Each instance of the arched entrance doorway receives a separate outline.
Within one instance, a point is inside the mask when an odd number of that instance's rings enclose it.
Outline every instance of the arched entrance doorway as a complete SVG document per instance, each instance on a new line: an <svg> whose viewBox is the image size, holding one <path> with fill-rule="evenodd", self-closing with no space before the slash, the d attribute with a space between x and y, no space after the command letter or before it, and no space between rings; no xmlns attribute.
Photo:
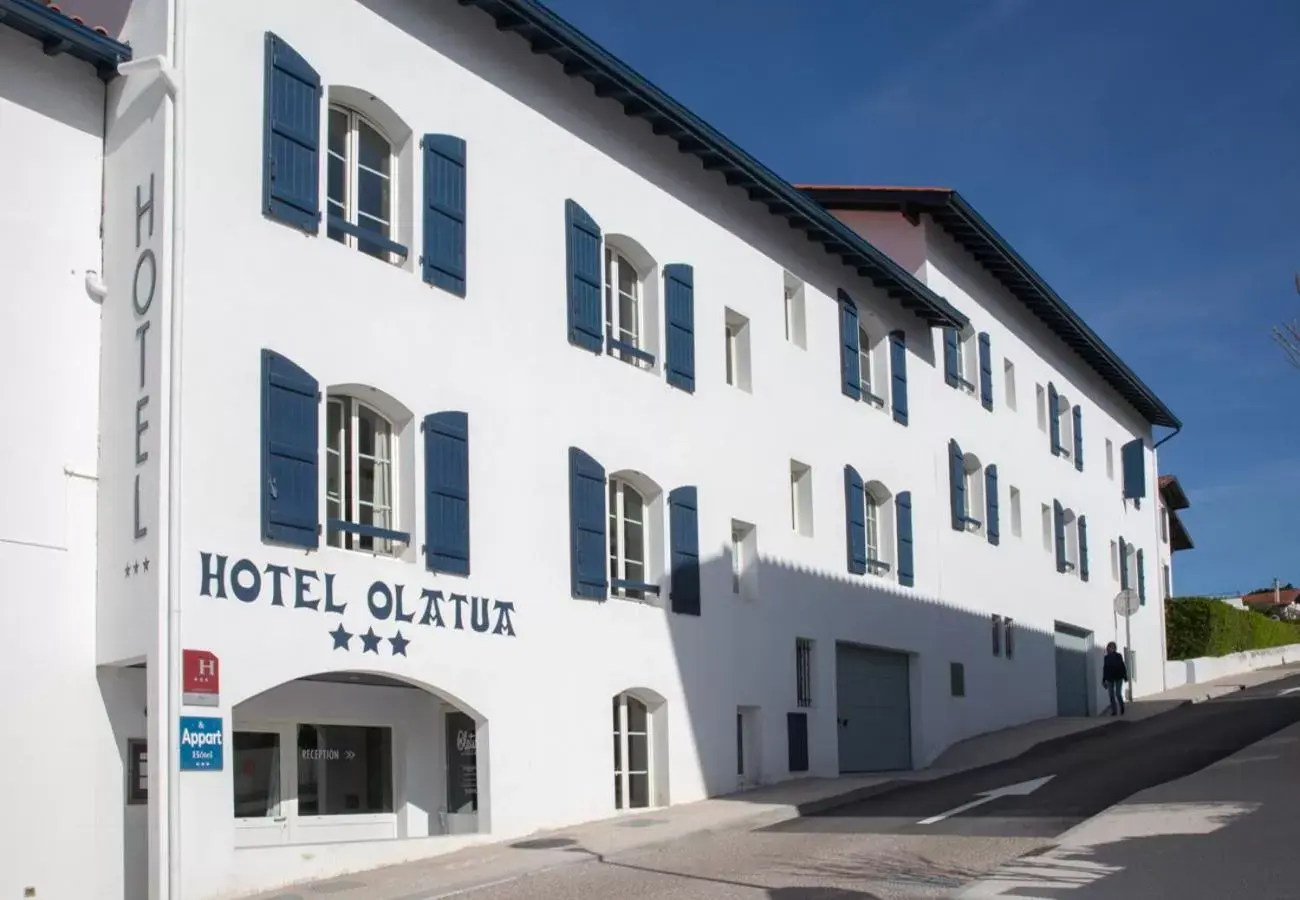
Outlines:
<svg viewBox="0 0 1300 900"><path fill-rule="evenodd" d="M486 782L479 764L485 753L486 722L458 701L389 676L357 672L333 672L295 679L251 697L233 707L229 745L236 847L416 838L486 831Z"/></svg>

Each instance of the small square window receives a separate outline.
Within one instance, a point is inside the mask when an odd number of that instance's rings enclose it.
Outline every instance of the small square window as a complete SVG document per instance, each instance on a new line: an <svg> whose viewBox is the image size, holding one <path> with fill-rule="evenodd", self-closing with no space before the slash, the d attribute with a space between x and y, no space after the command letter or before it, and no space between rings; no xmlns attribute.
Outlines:
<svg viewBox="0 0 1300 900"><path fill-rule="evenodd" d="M1105 439L1105 461L1107 478L1113 480L1114 476L1113 444L1110 438Z"/></svg>
<svg viewBox="0 0 1300 900"><path fill-rule="evenodd" d="M1116 582L1120 582L1119 555L1117 542L1112 540L1110 543L1110 560L1112 580Z"/></svg>
<svg viewBox="0 0 1300 900"><path fill-rule="evenodd" d="M965 697L965 690L964 664L957 662L952 662L950 665L950 688L952 697Z"/></svg>
<svg viewBox="0 0 1300 900"><path fill-rule="evenodd" d="M136 805L148 803L148 762L147 741L143 739L127 739L127 773L128 779L126 801L128 805Z"/></svg>
<svg viewBox="0 0 1300 900"><path fill-rule="evenodd" d="M1040 383L1036 387L1036 398L1037 420L1038 427L1041 432L1047 433L1047 408L1045 388Z"/></svg>
<svg viewBox="0 0 1300 900"><path fill-rule="evenodd" d="M784 314L785 336L787 342L802 349L806 348L805 301L804 283L788 272L784 276Z"/></svg>
<svg viewBox="0 0 1300 900"><path fill-rule="evenodd" d="M1008 359L1004 359L1004 372L1003 376L1004 394L1005 402L1008 408L1014 412L1017 408L1017 402L1015 376L1015 365Z"/></svg>
<svg viewBox="0 0 1300 900"><path fill-rule="evenodd" d="M1042 537L1043 548L1048 551L1053 550L1053 532L1052 509L1046 504L1041 504Z"/></svg>
<svg viewBox="0 0 1300 900"><path fill-rule="evenodd" d="M1019 489L1013 486L1009 487L1009 499L1011 526L1013 536L1020 537L1022 533L1021 499Z"/></svg>
<svg viewBox="0 0 1300 900"><path fill-rule="evenodd" d="M731 522L732 589L735 594L752 598L755 594L755 583L757 572L757 553L756 528L753 524L734 519Z"/></svg>
<svg viewBox="0 0 1300 900"><path fill-rule="evenodd" d="M791 459L789 468L791 499L791 524L794 531L801 535L811 537L813 533L813 506L811 472L810 466Z"/></svg>
<svg viewBox="0 0 1300 900"><path fill-rule="evenodd" d="M724 323L726 380L728 384L746 392L752 392L751 378L750 333L749 321L745 316L726 308Z"/></svg>

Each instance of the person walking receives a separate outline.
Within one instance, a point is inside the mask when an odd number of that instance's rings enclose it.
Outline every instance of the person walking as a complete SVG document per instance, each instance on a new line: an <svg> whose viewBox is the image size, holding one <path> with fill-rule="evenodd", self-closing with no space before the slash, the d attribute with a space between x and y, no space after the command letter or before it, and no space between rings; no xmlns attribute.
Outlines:
<svg viewBox="0 0 1300 900"><path fill-rule="evenodd" d="M1115 642L1108 642L1103 662L1102 681L1109 694L1109 715L1125 715L1124 692L1124 685L1129 679L1127 668L1124 658L1118 651Z"/></svg>

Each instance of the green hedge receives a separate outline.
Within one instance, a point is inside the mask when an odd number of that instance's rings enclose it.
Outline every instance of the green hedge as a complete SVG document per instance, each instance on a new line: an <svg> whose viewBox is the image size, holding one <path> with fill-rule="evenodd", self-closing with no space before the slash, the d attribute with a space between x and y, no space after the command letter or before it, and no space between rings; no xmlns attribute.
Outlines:
<svg viewBox="0 0 1300 900"><path fill-rule="evenodd" d="M1197 597L1166 602L1167 656L1172 660L1221 656L1235 652L1300 643L1300 628L1297 624L1276 620L1251 610L1236 609L1218 600Z"/></svg>

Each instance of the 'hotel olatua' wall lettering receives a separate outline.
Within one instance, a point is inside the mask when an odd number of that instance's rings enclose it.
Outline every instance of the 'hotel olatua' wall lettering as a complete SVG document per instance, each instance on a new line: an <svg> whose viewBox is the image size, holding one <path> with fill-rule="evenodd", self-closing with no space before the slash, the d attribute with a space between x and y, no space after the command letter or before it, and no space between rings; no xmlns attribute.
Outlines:
<svg viewBox="0 0 1300 900"><path fill-rule="evenodd" d="M381 642L388 642L390 655L405 655L410 639L402 635L400 625L418 626L515 637L512 619L513 602L426 589L377 580L369 585L363 597L338 589L335 573L273 564L259 565L245 558L231 560L228 556L200 551L200 596L218 599L231 599L248 604L264 602L274 606L342 616L351 604L363 602L371 618L384 630L384 625L398 626L393 636L386 638L371 627L363 634L348 633L341 622L329 633L334 649L353 650L352 637L359 639L361 652L380 653Z"/></svg>

